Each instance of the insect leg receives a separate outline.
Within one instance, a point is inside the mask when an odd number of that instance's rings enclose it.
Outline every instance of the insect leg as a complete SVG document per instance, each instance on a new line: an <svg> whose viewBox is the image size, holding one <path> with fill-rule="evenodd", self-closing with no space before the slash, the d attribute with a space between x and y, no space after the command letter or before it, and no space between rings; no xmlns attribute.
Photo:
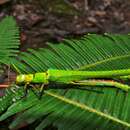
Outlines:
<svg viewBox="0 0 130 130"><path fill-rule="evenodd" d="M39 98L40 100L43 94L44 90L44 89L46 85L44 84L42 84L40 88L39 94Z"/></svg>
<svg viewBox="0 0 130 130"><path fill-rule="evenodd" d="M85 80L81 81L74 81L69 84L79 85L86 86L84 85L89 86L113 86L117 88L122 89L122 90L127 92L130 88L130 86L119 82L117 82L113 80Z"/></svg>
<svg viewBox="0 0 130 130"><path fill-rule="evenodd" d="M130 79L130 75L125 75L127 76L123 76L117 77L117 79L119 79L127 81ZM115 79L116 79L116 78L115 78Z"/></svg>
<svg viewBox="0 0 130 130"><path fill-rule="evenodd" d="M38 96L37 90L38 91L35 86L36 85L30 85L31 89L31 90L36 96L37 98Z"/></svg>
<svg viewBox="0 0 130 130"><path fill-rule="evenodd" d="M26 83L24 86L24 92L25 90L23 97L26 97L28 92L28 87L29 83Z"/></svg>
<svg viewBox="0 0 130 130"><path fill-rule="evenodd" d="M42 96L44 91L45 85L46 84L42 84L40 87L40 88L36 85L30 85L32 89L31 89L36 96L37 96L40 100Z"/></svg>

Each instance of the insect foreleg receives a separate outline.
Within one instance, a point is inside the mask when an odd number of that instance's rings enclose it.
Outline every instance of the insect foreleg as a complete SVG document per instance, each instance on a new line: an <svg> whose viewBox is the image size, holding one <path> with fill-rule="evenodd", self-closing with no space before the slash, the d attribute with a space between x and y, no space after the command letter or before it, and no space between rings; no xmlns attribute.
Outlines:
<svg viewBox="0 0 130 130"><path fill-rule="evenodd" d="M39 96L37 92L38 92L38 89L34 86L36 85L31 84L31 86L30 84L31 90L36 96L37 98Z"/></svg>
<svg viewBox="0 0 130 130"><path fill-rule="evenodd" d="M31 89L36 96L37 96L40 100L43 94L44 90L44 89L46 85L47 84L41 84L41 86L38 85L40 84L35 85L31 84L30 87L31 85Z"/></svg>
<svg viewBox="0 0 130 130"><path fill-rule="evenodd" d="M23 97L26 97L28 92L28 87L29 83L27 82L24 86L24 93Z"/></svg>

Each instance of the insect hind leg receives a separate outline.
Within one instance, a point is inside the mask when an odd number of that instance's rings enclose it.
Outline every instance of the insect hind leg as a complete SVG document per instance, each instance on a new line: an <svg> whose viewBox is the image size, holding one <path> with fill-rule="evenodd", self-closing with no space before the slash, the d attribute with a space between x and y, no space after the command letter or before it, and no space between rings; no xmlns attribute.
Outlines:
<svg viewBox="0 0 130 130"><path fill-rule="evenodd" d="M71 82L70 84L76 85L87 86L108 86L112 87L113 86L122 90L128 92L128 91L130 88L130 86L126 84L121 83L113 80L82 80L84 81Z"/></svg>

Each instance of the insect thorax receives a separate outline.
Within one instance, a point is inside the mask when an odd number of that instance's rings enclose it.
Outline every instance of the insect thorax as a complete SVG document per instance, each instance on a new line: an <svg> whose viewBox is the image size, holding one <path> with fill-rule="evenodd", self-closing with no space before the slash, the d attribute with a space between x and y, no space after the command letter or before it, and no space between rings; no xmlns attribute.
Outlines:
<svg viewBox="0 0 130 130"><path fill-rule="evenodd" d="M16 82L19 83L48 83L48 78L46 73L36 73L34 74L22 74L17 76L16 78Z"/></svg>

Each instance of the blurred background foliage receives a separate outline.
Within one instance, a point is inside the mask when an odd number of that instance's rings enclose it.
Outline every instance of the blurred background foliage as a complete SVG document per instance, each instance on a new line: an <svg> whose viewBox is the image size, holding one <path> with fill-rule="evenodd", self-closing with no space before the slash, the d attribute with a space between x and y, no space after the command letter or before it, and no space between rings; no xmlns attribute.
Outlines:
<svg viewBox="0 0 130 130"><path fill-rule="evenodd" d="M1 19L7 15L11 15L15 17L21 29L21 50L25 50L29 47L34 48L45 47L47 42L50 41L57 42L61 41L65 38L69 38L72 37L77 38L77 37L87 33L96 33L100 34L105 32L126 34L126 33L130 32L130 1L126 0L113 0L115 1L109 0L0 0L0 19Z"/></svg>

